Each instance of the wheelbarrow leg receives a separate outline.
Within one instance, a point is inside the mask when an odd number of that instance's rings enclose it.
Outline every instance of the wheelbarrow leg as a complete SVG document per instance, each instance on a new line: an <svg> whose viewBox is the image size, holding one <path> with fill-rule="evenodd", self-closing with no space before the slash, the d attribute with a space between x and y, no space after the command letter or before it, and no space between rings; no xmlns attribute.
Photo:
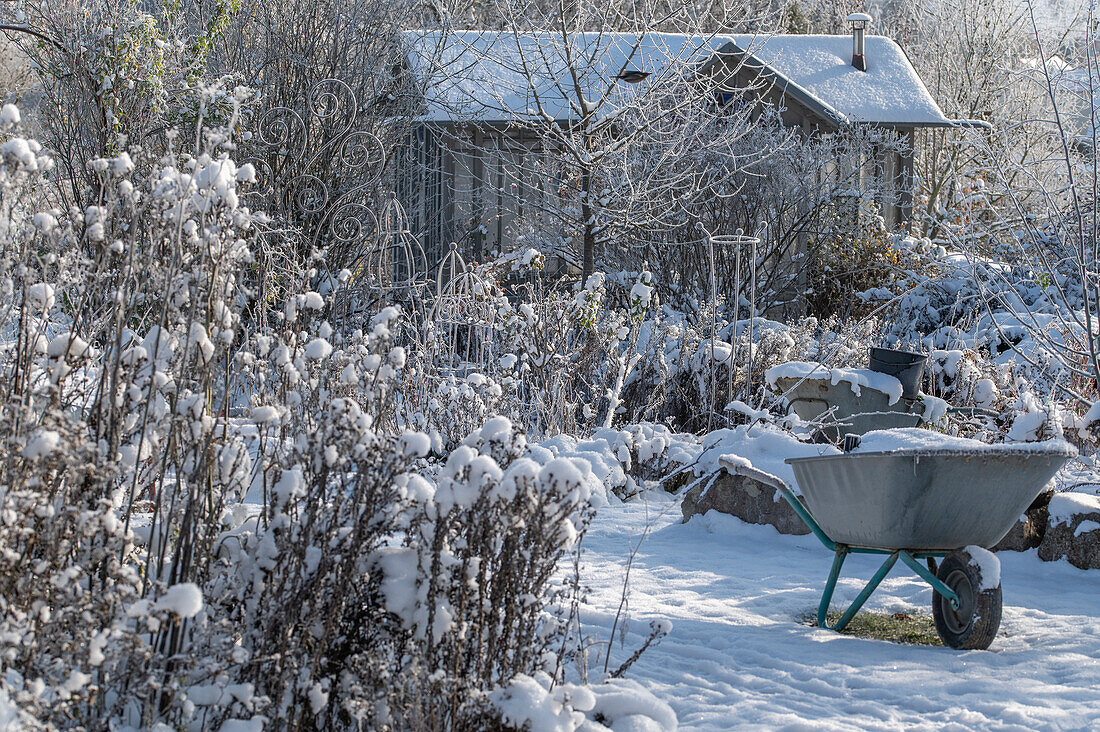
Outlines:
<svg viewBox="0 0 1100 732"><path fill-rule="evenodd" d="M956 593L941 580L937 577L936 572L933 568L935 561L931 556L927 560L929 566L927 572L909 552L901 551L900 556L903 562L912 568L914 572L931 585L934 590L947 599L953 609L959 609L959 599Z"/></svg>
<svg viewBox="0 0 1100 732"><path fill-rule="evenodd" d="M818 626L836 631L842 631L886 576L898 559L898 551L890 554L847 610L842 615L835 625L830 626L827 621L827 614L840 572L849 551L847 547L841 546L836 549L833 565L818 610Z"/></svg>

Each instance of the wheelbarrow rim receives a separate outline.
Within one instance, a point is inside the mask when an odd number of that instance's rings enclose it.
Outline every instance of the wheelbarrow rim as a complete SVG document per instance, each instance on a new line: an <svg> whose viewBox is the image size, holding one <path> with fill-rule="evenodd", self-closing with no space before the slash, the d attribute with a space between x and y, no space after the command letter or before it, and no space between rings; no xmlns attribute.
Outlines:
<svg viewBox="0 0 1100 732"><path fill-rule="evenodd" d="M945 448L941 449L911 448L901 448L896 450L867 452L855 452L827 455L788 458L783 462L790 464L843 460L854 460L887 457L934 457L995 458L1005 456L1024 456L1062 458L1072 458L1078 456L1078 452L1068 441L1049 445L1045 443L1034 443L1027 445L990 445L984 448L978 448L970 450ZM1039 444L1044 446L1036 449Z"/></svg>

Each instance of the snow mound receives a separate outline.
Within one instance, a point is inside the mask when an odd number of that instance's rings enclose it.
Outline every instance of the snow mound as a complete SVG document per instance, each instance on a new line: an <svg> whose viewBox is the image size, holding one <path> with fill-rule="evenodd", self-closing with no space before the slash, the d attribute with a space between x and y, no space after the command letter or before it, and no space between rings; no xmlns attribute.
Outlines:
<svg viewBox="0 0 1100 732"><path fill-rule="evenodd" d="M517 728L528 729L532 732L573 732L584 719L583 713L574 710L557 695L552 694L534 678L521 674L512 679L508 685L489 693L489 699L500 713L505 722Z"/></svg>
<svg viewBox="0 0 1100 732"><path fill-rule="evenodd" d="M751 467L781 479L797 493L793 469L783 461L789 458L814 457L840 454L840 451L830 445L814 444L800 442L790 433L769 425L757 424L750 426L741 426L731 429L718 430L707 435L704 440L704 448L697 461L695 471L697 475L709 475L723 468L723 463L744 465L746 461Z"/></svg>
<svg viewBox="0 0 1100 732"><path fill-rule="evenodd" d="M751 468L752 466L751 462L745 458L735 454L720 455L719 461L722 466L728 470L735 470L739 467L744 467Z"/></svg>
<svg viewBox="0 0 1100 732"><path fill-rule="evenodd" d="M57 431L41 429L40 428L28 442L22 451L22 455L29 460L36 460L47 456L56 450L60 442L60 436Z"/></svg>
<svg viewBox="0 0 1100 732"><path fill-rule="evenodd" d="M21 116L19 110L14 104L4 104L0 112L0 125L8 126L20 124L21 120Z"/></svg>
<svg viewBox="0 0 1100 732"><path fill-rule="evenodd" d="M981 583L978 589L980 592L997 588L1000 584L1000 562L994 553L981 547L971 545L964 548L971 556L970 564L978 568L981 578Z"/></svg>
<svg viewBox="0 0 1100 732"><path fill-rule="evenodd" d="M590 686L567 684L550 687L550 678L539 672L536 676L517 675L506 685L491 692L487 697L508 724L534 732L608 732L675 732L678 727L677 717L673 709L636 681L621 679L610 679L603 683Z"/></svg>
<svg viewBox="0 0 1100 732"><path fill-rule="evenodd" d="M1075 515L1091 513L1100 513L1100 497L1082 493L1072 492L1055 493L1048 506L1049 520L1052 525L1069 523Z"/></svg>
<svg viewBox="0 0 1100 732"><path fill-rule="evenodd" d="M677 716L669 705L659 699L635 680L623 679L611 679L604 683L589 688L595 696L595 703L588 716L598 720L615 732L624 732L658 730L666 732L675 732L678 726Z"/></svg>
<svg viewBox="0 0 1100 732"><path fill-rule="evenodd" d="M921 394L921 401L924 407L922 417L925 422L936 424L941 421L947 414L948 406L947 402L943 399L925 394Z"/></svg>
<svg viewBox="0 0 1100 732"><path fill-rule="evenodd" d="M1082 418L1082 427L1088 427L1100 421L1100 401L1098 401L1093 403Z"/></svg>

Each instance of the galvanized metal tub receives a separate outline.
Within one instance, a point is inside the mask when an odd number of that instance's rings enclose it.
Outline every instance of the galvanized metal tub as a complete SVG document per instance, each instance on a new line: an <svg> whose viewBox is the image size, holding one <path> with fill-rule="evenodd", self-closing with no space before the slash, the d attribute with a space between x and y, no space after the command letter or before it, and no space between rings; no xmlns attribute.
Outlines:
<svg viewBox="0 0 1100 732"><path fill-rule="evenodd" d="M832 384L827 379L783 377L776 380L777 389L787 397L791 409L802 421L821 421L820 433L835 443L845 434L863 435L871 431L895 428L913 428L922 421L923 406L910 400L903 399L891 404L889 395L865 386L858 397L847 382Z"/></svg>
<svg viewBox="0 0 1100 732"><path fill-rule="evenodd" d="M853 546L892 550L949 551L972 545L990 548L1000 541L1064 463L1077 453L1065 443L1061 446L997 446L984 450L966 451L917 449L788 459L809 512L833 541Z"/></svg>

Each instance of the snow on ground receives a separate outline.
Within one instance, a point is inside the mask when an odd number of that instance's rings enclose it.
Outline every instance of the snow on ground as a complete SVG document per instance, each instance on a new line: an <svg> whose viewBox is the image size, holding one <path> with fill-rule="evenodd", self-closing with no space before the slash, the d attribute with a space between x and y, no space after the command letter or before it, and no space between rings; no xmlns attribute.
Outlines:
<svg viewBox="0 0 1100 732"><path fill-rule="evenodd" d="M832 557L812 536L794 537L713 512L682 525L678 499L649 493L649 500L604 507L597 516L585 540L584 580L593 589L581 619L590 633L606 641L617 609L628 556L649 523L650 529L633 562L630 585L630 630L625 649L616 642L611 668L622 662L642 641L652 619L670 619L673 631L655 648L650 648L626 674L643 684L677 711L681 730L772 729L976 729L999 730L1083 729L1100 726L1100 571L1077 570L1065 562L1042 563L1033 552L1000 554L1005 608L1000 634L989 651L961 652L939 647L908 646L841 635L802 624L799 619L816 609ZM931 589L908 570L897 565L866 607L874 611L930 613ZM849 557L833 605L853 599L877 565L875 557Z"/></svg>

